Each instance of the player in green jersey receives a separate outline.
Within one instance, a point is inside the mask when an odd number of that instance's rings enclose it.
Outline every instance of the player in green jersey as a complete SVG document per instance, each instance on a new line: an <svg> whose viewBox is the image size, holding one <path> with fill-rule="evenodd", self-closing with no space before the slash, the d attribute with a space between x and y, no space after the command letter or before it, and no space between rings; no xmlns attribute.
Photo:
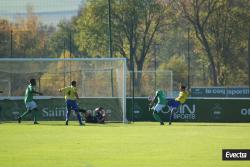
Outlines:
<svg viewBox="0 0 250 167"><path fill-rule="evenodd" d="M165 95L164 91L160 90L157 90L155 96L153 100L153 103L157 103L152 107L153 112L153 116L155 120L160 122L160 125L164 125L164 123L161 118L160 113L162 110L166 105L166 93Z"/></svg>
<svg viewBox="0 0 250 167"><path fill-rule="evenodd" d="M34 101L33 96L35 94L43 95L42 94L42 93L35 91L36 81L35 79L32 79L31 78L30 83L26 89L25 94L24 102L27 110L22 115L18 117L18 123L21 123L22 118L28 114L32 112L34 117L34 124L38 124L36 116L38 111L36 102Z"/></svg>

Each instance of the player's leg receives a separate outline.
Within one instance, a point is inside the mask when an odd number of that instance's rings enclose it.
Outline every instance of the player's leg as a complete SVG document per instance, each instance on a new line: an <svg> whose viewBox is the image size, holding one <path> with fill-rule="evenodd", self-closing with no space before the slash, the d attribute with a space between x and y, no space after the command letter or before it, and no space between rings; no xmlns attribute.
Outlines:
<svg viewBox="0 0 250 167"><path fill-rule="evenodd" d="M158 104L154 107L153 116L155 120L160 122L161 125L165 125L164 124L160 116L160 113L163 107L163 105L159 104Z"/></svg>
<svg viewBox="0 0 250 167"><path fill-rule="evenodd" d="M24 118L27 114L31 113L31 110L27 109L22 115L18 117L18 123L21 123L23 116Z"/></svg>
<svg viewBox="0 0 250 167"><path fill-rule="evenodd" d="M70 100L66 100L66 120L65 124L68 125L70 115L72 107L72 104Z"/></svg>
<svg viewBox="0 0 250 167"><path fill-rule="evenodd" d="M26 112L25 112L19 117L18 118L18 123L21 123L22 118L26 116L27 114L31 113L31 111L35 109L36 107L37 109L37 104L33 101L29 102L27 102L26 105L26 110L27 108Z"/></svg>
<svg viewBox="0 0 250 167"><path fill-rule="evenodd" d="M37 118L38 110L36 107L34 110L33 108L33 112L34 124L40 124L37 122Z"/></svg>
<svg viewBox="0 0 250 167"><path fill-rule="evenodd" d="M33 119L34 123L34 124L38 124L37 120L38 108L36 107L38 107L35 101L31 101L30 104L31 102L31 107L30 108L33 114L33 115L34 121Z"/></svg>
<svg viewBox="0 0 250 167"><path fill-rule="evenodd" d="M171 109L169 117L169 125L173 124L172 123L174 113L176 109L177 108L171 108Z"/></svg>
<svg viewBox="0 0 250 167"><path fill-rule="evenodd" d="M72 101L72 107L75 112L77 115L78 120L80 125L83 125L81 115L80 115L78 106L76 102L77 101Z"/></svg>
<svg viewBox="0 0 250 167"><path fill-rule="evenodd" d="M105 123L105 118L103 116L102 118L98 118L97 121L98 123L103 124Z"/></svg>
<svg viewBox="0 0 250 167"><path fill-rule="evenodd" d="M181 103L175 100L170 100L168 103L168 104L170 107L171 108L169 118L169 125L171 125L173 120L174 115L174 111L175 113L180 104Z"/></svg>

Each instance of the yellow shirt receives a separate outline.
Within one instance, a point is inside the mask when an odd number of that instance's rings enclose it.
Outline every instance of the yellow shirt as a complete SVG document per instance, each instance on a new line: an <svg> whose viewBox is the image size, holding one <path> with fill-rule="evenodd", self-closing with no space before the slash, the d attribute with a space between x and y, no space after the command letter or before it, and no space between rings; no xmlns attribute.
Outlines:
<svg viewBox="0 0 250 167"><path fill-rule="evenodd" d="M65 99L68 100L76 100L77 97L76 96L77 91L76 87L70 86L63 88L60 90L63 91L65 94Z"/></svg>
<svg viewBox="0 0 250 167"><path fill-rule="evenodd" d="M180 102L182 104L185 102L188 96L188 92L184 91L180 91L179 95L175 100Z"/></svg>

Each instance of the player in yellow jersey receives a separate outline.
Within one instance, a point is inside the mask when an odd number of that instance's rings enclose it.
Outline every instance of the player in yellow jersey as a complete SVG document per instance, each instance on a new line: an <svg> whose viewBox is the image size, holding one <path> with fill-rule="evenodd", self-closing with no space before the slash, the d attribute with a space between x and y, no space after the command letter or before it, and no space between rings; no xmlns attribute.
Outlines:
<svg viewBox="0 0 250 167"><path fill-rule="evenodd" d="M59 89L59 92L64 92L65 96L66 104L67 108L66 119L66 125L68 125L69 117L72 109L73 110L74 110L77 115L78 120L80 125L83 125L80 114L79 113L79 109L77 103L77 101L75 100L79 99L79 97L77 91L76 85L76 81L72 81L70 86L63 88Z"/></svg>
<svg viewBox="0 0 250 167"><path fill-rule="evenodd" d="M170 126L172 122L173 112L177 110L178 107L184 103L185 103L186 99L187 99L189 94L188 93L186 90L186 87L183 85L180 86L180 91L178 97L177 96L174 100L170 100L169 99L168 104L170 107L170 111L171 109L170 114L169 120L169 124Z"/></svg>

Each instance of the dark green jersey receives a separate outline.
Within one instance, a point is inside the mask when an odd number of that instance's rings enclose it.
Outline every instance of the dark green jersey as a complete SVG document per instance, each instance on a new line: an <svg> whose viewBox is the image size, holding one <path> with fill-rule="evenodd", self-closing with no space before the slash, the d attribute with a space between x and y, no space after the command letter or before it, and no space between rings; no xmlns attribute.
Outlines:
<svg viewBox="0 0 250 167"><path fill-rule="evenodd" d="M25 99L24 100L25 104L29 102L33 101L33 93L34 89L32 85L31 84L27 86L29 87L26 88L25 95Z"/></svg>
<svg viewBox="0 0 250 167"><path fill-rule="evenodd" d="M165 91L159 90L157 91L156 92L156 96L158 101L157 104L167 105L166 104L166 94L163 92Z"/></svg>

